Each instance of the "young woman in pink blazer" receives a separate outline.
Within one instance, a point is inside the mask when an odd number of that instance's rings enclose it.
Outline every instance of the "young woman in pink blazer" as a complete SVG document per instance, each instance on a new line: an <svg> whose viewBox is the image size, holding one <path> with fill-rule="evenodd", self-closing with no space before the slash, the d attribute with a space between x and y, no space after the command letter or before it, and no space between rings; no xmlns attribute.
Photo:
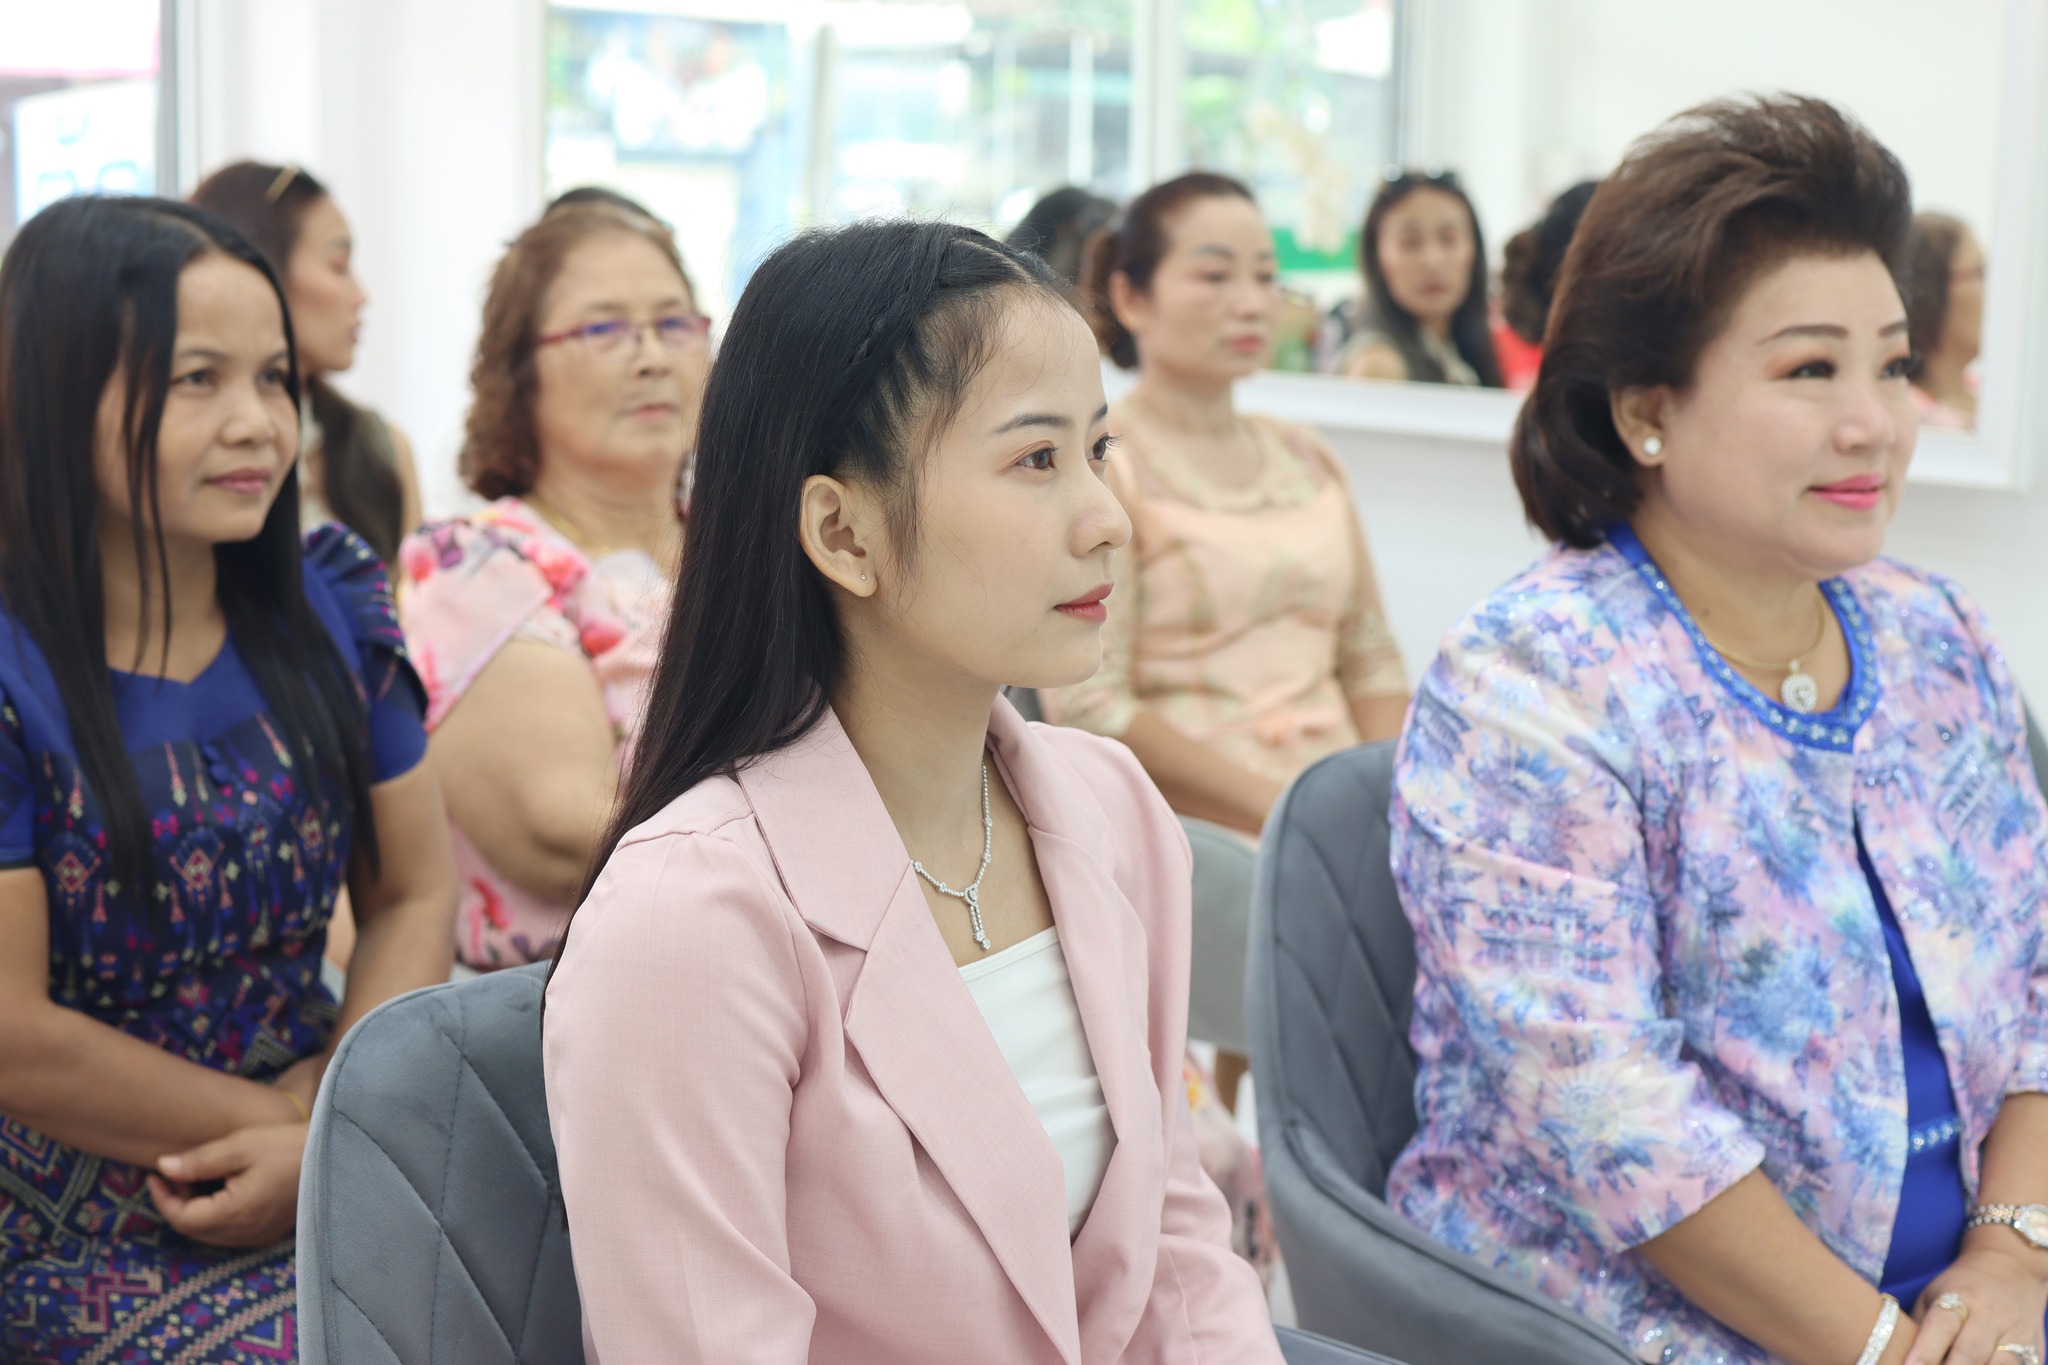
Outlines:
<svg viewBox="0 0 2048 1365"><path fill-rule="evenodd" d="M1182 1076L1189 952L1189 852L1176 820L1126 749L1086 733L1027 725L1000 696L1000 685L1066 686L1097 668L1115 557L1131 526L1103 480L1107 411L1091 334L1040 264L968 229L933 223L873 222L798 239L769 257L741 300L704 400L690 538L648 713L599 875L573 922L547 993L545 1074L592 1361L929 1365L1279 1365L1258 1278L1229 1248L1227 1207L1199 1168Z"/></svg>

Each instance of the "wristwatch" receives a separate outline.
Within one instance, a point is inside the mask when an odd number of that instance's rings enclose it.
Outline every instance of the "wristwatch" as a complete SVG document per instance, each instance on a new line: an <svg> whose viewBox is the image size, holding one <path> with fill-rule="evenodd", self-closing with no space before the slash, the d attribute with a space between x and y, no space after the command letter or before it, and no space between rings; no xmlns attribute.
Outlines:
<svg viewBox="0 0 2048 1365"><path fill-rule="evenodd" d="M2048 1250L2048 1205L2032 1204L2023 1205L1994 1204L1972 1207L1966 1226L1970 1228L1995 1224L2009 1226L2034 1247Z"/></svg>

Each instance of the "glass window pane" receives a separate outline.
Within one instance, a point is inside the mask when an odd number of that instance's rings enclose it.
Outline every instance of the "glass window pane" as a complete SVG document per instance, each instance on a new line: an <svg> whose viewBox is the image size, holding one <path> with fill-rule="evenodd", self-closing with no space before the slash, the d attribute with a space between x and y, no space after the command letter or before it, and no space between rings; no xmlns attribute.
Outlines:
<svg viewBox="0 0 2048 1365"><path fill-rule="evenodd" d="M0 150L0 250L28 217L55 200L82 191L153 193L157 183L160 0L0 0Z"/></svg>
<svg viewBox="0 0 2048 1365"><path fill-rule="evenodd" d="M1364 210L1385 168L1398 157L1397 0L1179 0L1185 65L1181 117L1189 164L1236 175L1249 181L1274 228L1283 278L1322 306L1357 292L1356 241ZM1275 363L1286 368L1306 368L1307 354L1290 355L1285 344Z"/></svg>
<svg viewBox="0 0 2048 1365"><path fill-rule="evenodd" d="M553 0L548 15L546 184L550 195L584 182L607 185L636 197L674 225L706 310L722 317L755 264L794 228L879 212L939 215L981 225L1007 225L1043 191L1076 182L1118 198L1131 194L1132 8L1127 0L966 0L962 3L841 0L740 5L733 0L675 0L635 8Z"/></svg>

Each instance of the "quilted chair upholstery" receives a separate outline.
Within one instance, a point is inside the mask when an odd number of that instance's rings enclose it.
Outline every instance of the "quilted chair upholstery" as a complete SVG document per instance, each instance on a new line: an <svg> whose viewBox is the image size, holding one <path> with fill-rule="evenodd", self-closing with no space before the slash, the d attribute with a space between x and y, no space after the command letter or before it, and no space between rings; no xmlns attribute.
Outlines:
<svg viewBox="0 0 2048 1365"><path fill-rule="evenodd" d="M1419 1365L1620 1365L1632 1360L1619 1338L1523 1284L1433 1241L1400 1219L1383 1201L1388 1169L1415 1130L1413 1059L1407 1040L1416 965L1412 938L1390 872L1388 820L1394 741L1345 750L1312 766L1291 785L1267 823L1259 858L1247 976L1248 1018L1262 1153L1273 1214L1302 1327Z"/></svg>
<svg viewBox="0 0 2048 1365"><path fill-rule="evenodd" d="M578 1365L583 1360L580 1313L541 1077L539 1005L547 966L541 964L412 992L372 1011L341 1043L315 1105L301 1182L297 1262L301 1362L312 1365Z"/></svg>

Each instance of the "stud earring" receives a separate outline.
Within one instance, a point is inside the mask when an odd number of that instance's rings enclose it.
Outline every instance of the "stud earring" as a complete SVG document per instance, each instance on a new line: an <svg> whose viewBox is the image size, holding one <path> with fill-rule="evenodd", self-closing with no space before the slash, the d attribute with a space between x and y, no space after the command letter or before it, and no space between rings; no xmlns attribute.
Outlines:
<svg viewBox="0 0 2048 1365"><path fill-rule="evenodd" d="M1664 446L1661 436L1651 435L1644 442L1643 448L1644 454L1652 458L1661 456Z"/></svg>

